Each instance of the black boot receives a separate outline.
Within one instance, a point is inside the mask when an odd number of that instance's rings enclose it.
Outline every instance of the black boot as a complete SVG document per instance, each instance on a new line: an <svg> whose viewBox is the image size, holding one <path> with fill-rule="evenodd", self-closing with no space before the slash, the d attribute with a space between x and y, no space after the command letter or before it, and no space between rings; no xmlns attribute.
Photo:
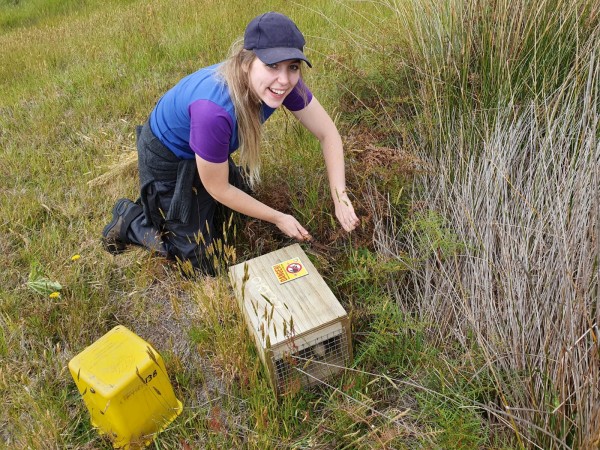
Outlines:
<svg viewBox="0 0 600 450"><path fill-rule="evenodd" d="M122 253L125 250L128 243L127 234L127 230L133 219L143 212L141 205L124 198L117 201L112 211L113 216L111 222L103 228L102 237L102 242L105 250L114 255Z"/></svg>

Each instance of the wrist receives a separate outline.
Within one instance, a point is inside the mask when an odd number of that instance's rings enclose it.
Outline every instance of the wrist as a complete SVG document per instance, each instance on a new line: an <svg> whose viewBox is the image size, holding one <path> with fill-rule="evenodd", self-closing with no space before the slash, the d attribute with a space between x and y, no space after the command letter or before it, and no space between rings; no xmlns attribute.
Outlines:
<svg viewBox="0 0 600 450"><path fill-rule="evenodd" d="M345 188L339 189L341 188L335 188L337 189L332 189L332 197L335 203L339 203L343 201L345 201L349 199L348 194L348 190Z"/></svg>
<svg viewBox="0 0 600 450"><path fill-rule="evenodd" d="M280 224L283 220L285 218L286 214L277 210L273 209L273 214L271 220L269 220L272 224L276 225Z"/></svg>

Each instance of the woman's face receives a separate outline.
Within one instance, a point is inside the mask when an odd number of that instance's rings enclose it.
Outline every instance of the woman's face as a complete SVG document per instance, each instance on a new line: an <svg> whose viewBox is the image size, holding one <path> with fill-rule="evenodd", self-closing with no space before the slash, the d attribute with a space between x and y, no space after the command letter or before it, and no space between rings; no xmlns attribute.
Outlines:
<svg viewBox="0 0 600 450"><path fill-rule="evenodd" d="M274 108L278 108L282 103L285 98L298 83L300 76L300 66L301 62L298 60L288 60L269 65L267 65L256 57L251 64L248 72L250 87L259 98L268 106Z"/></svg>

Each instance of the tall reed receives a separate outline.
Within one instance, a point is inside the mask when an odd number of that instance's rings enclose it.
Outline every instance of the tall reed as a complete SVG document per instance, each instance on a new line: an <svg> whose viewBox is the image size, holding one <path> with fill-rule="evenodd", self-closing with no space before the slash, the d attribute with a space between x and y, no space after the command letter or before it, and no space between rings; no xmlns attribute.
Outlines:
<svg viewBox="0 0 600 450"><path fill-rule="evenodd" d="M497 390L481 404L490 416L512 429L520 446L534 448L592 448L600 444L600 359L598 337L600 319L599 284L600 258L600 143L599 132L600 80L598 3L590 1L445 1L417 0L410 2L387 2L398 16L400 46L397 61L407 68L416 108L414 146L431 170L417 182L417 199L427 217L441 217L443 228L456 243L441 250L439 240L410 228L380 230L376 241L382 243L381 252L424 262L403 279L412 289L396 288L396 296L403 309L413 308L422 318L434 321L440 341L459 341L466 350L474 343L483 352L485 364L480 369L491 373ZM423 242L429 238L428 254L424 254Z"/></svg>

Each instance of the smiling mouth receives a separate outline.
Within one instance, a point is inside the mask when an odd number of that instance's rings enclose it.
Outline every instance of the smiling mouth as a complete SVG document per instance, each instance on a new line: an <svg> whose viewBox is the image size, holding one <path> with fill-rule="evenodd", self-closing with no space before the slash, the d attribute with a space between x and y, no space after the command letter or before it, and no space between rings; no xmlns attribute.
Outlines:
<svg viewBox="0 0 600 450"><path fill-rule="evenodd" d="M285 90L282 90L271 88L268 89L273 93L277 95L283 95L285 92Z"/></svg>

